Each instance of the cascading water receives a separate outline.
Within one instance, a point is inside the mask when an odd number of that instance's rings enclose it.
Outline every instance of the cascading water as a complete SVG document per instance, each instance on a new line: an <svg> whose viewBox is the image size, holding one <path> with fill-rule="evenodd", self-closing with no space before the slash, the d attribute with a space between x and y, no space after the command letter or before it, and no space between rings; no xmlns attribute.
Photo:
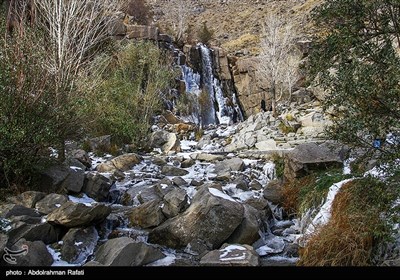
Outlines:
<svg viewBox="0 0 400 280"><path fill-rule="evenodd" d="M195 94L198 105L193 107L198 108L198 112L194 112L191 118L196 120L196 122L202 126L206 126L212 124L230 124L230 123L243 120L243 116L236 99L234 92L230 92L231 98L231 105L226 104L228 99L225 97L221 86L221 82L215 77L213 67L212 51L209 48L202 44L198 44L197 47L201 58L200 73L198 73L188 66L186 65L181 65L182 79L184 81L186 93Z"/></svg>

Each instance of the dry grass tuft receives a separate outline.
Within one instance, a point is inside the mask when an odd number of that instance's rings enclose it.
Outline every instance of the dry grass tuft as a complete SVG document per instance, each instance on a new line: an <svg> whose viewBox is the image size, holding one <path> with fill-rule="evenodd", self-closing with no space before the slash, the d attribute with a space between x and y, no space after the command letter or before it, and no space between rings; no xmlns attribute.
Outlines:
<svg viewBox="0 0 400 280"><path fill-rule="evenodd" d="M386 238L390 232L387 221L382 218L382 213L388 213L391 203L394 197L389 187L383 183L367 178L352 181L344 185L335 198L332 207L332 216L329 222L318 230L309 240L306 247L300 250L300 259L297 265L306 266L362 266L373 265L374 250L377 244Z"/></svg>

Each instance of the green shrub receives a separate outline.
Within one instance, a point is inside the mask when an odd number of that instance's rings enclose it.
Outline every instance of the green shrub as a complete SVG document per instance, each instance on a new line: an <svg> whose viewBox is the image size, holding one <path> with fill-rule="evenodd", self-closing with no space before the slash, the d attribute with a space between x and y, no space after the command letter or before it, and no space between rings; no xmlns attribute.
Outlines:
<svg viewBox="0 0 400 280"><path fill-rule="evenodd" d="M284 166L285 168L284 158L278 154L277 153L273 153L275 154L272 154L272 160L275 165L276 175L277 178L282 179L284 175Z"/></svg>
<svg viewBox="0 0 400 280"><path fill-rule="evenodd" d="M80 115L88 120L86 130L93 136L99 136L111 133L113 142L119 144L125 144L129 143L140 144L147 136L154 115L162 109L162 102L164 94L173 80L175 73L166 57L156 45L150 42L131 42L126 44L122 43L114 54L100 56L93 62L89 75L80 82L80 86L85 93L79 101L81 105Z"/></svg>
<svg viewBox="0 0 400 280"><path fill-rule="evenodd" d="M38 32L25 27L23 35L16 34L12 37L1 36L0 41L0 174L0 187L11 186L21 189L31 185L39 167L47 165L49 158L48 147L58 145L66 129L63 122L66 118L70 118L71 111L68 111L68 104L59 107L55 95L54 78L43 66L48 58L43 37ZM0 34L5 34L5 23L0 18Z"/></svg>
<svg viewBox="0 0 400 280"><path fill-rule="evenodd" d="M343 175L341 169L334 169L332 170L327 170L317 171L304 177L285 183L283 187L284 205L285 209L290 213L296 213L299 215L303 214L306 210L318 207L326 197L330 187L334 184L350 177L350 175Z"/></svg>

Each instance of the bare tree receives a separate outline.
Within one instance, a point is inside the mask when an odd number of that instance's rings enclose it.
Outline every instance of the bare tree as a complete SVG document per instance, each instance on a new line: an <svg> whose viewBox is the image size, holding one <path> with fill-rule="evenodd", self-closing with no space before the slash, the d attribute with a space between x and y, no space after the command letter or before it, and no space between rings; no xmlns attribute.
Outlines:
<svg viewBox="0 0 400 280"><path fill-rule="evenodd" d="M299 67L301 60L301 56L299 52L297 51L293 51L293 53L289 54L286 58L284 65L284 81L286 85L288 92L288 102L290 102L292 94L293 88L296 83L299 79L300 75L299 71Z"/></svg>
<svg viewBox="0 0 400 280"><path fill-rule="evenodd" d="M69 97L72 92L73 83L78 73L88 60L94 56L99 50L101 45L109 36L109 27L115 21L117 13L121 9L121 4L119 0L90 0L86 1L80 0L33 0L37 10L38 24L42 27L48 42L48 59L45 66L48 70L55 78L56 96L57 104L62 105ZM60 154L61 160L64 156L64 139L62 139Z"/></svg>
<svg viewBox="0 0 400 280"><path fill-rule="evenodd" d="M273 114L276 115L277 92L279 84L284 84L285 81L293 85L294 76L291 75L296 72L290 68L295 68L290 57L295 49L295 41L297 37L293 24L290 21L288 17L271 13L266 16L265 22L263 25L263 32L261 40L261 52L259 58L259 63L257 69L262 83L268 88L271 95L271 103ZM288 81L288 76L290 76Z"/></svg>
<svg viewBox="0 0 400 280"><path fill-rule="evenodd" d="M188 28L188 19L191 13L192 7L193 7L191 1L183 0L167 0L169 1L164 1L163 6L164 4L164 10L168 17L171 22L173 30L175 33L175 37L176 41L182 40Z"/></svg>

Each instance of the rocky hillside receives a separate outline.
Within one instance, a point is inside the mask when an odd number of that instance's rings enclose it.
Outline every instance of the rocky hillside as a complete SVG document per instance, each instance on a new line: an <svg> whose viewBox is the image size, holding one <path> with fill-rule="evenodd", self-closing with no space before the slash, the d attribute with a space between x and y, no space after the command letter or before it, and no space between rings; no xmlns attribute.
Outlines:
<svg viewBox="0 0 400 280"><path fill-rule="evenodd" d="M209 43L225 48L229 53L239 53L247 55L257 55L259 51L259 38L262 28L262 23L265 16L268 12L285 13L289 13L301 32L305 38L309 37L313 31L313 27L309 20L310 11L323 0L259 0L255 1L227 0L193 0L183 2L191 2L191 10L188 20L189 24L190 38L196 40L196 35L198 31L205 23L209 29L214 32L213 40ZM162 28L168 30L172 20L168 11L172 1L155 0L153 1L149 1L155 12L155 22Z"/></svg>

